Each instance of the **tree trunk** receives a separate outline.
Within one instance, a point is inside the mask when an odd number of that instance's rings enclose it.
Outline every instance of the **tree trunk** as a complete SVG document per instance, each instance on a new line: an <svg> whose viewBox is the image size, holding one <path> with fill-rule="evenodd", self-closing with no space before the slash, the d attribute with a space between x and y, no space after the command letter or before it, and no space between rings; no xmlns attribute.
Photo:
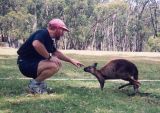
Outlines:
<svg viewBox="0 0 160 113"><path fill-rule="evenodd" d="M98 24L99 23L96 23L93 34L93 36L91 44L91 50L94 50L95 49L96 45L95 46L94 48L94 44L96 44L95 42L96 40L96 35Z"/></svg>

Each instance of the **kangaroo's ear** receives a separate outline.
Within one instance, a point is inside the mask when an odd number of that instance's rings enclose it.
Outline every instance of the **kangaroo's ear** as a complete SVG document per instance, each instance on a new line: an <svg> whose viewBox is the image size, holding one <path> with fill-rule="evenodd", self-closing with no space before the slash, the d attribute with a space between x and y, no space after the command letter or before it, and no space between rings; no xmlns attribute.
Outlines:
<svg viewBox="0 0 160 113"><path fill-rule="evenodd" d="M96 68L98 63L94 63L93 66L94 67Z"/></svg>

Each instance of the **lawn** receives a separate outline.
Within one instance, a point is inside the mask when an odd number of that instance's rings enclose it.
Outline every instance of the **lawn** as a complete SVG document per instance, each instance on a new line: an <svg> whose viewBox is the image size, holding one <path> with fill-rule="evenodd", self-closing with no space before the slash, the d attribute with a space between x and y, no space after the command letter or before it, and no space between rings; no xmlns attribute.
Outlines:
<svg viewBox="0 0 160 113"><path fill-rule="evenodd" d="M65 80L67 81L61 80L47 80L48 86L53 88L53 92L48 95L34 95L28 94L26 90L27 86L29 80L17 79L18 78L25 78L19 71L16 64L16 56L12 56L0 55L0 78L11 78L9 79L0 79L0 113L160 113L160 81L143 81L140 89L141 94L133 96L129 95L133 92L133 87L127 87L121 90L118 89L118 86L125 83L121 82L106 81L105 86L103 91L100 90L98 82L95 80ZM139 72L139 78L142 80L160 80L160 75L159 77L160 69L160 62L158 61L148 60L144 57L141 58L137 57L132 58L127 58L136 64L138 68ZM62 62L63 66L61 70L54 76L53 75L52 79L95 79L95 77L83 71L83 68L78 69L68 63ZM82 61L86 66L95 62L99 62L98 67L99 68L112 59L119 58L105 55L101 56L81 55L71 54L67 55Z"/></svg>

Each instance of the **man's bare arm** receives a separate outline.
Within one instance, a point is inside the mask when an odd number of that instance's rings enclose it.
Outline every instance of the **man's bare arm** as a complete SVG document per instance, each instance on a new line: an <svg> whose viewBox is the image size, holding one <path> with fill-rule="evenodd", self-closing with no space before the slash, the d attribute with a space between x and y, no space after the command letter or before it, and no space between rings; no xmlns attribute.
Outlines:
<svg viewBox="0 0 160 113"><path fill-rule="evenodd" d="M35 41L34 40L32 44L36 51L42 56L47 59L49 57L49 53L47 51L45 47L40 41L36 40Z"/></svg>
<svg viewBox="0 0 160 113"><path fill-rule="evenodd" d="M65 55L61 52L58 50L53 54L56 56L61 60L72 63L74 65L77 67L85 66L83 64L76 60L69 57Z"/></svg>
<svg viewBox="0 0 160 113"><path fill-rule="evenodd" d="M73 62L71 61L72 59L65 55L61 52L58 50L56 52L55 51L53 55L57 56L59 59L67 62Z"/></svg>

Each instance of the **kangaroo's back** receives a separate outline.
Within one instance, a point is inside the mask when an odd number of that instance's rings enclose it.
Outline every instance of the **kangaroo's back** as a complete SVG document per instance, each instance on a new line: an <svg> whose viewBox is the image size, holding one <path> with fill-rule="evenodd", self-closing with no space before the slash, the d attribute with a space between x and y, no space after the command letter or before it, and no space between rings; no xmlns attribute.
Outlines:
<svg viewBox="0 0 160 113"><path fill-rule="evenodd" d="M124 59L115 59L117 60L113 60L108 63L103 67L100 69L101 73L103 73L104 76L109 73L111 74L112 73L128 73L131 77L132 75L134 79L137 80L138 80L138 70L136 66L136 65L129 61Z"/></svg>

